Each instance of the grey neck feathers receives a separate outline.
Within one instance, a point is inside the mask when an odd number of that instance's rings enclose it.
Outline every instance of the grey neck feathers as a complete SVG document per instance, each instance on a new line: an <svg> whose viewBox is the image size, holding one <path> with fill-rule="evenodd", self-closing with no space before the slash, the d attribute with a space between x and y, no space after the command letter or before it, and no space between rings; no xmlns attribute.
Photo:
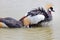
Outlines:
<svg viewBox="0 0 60 40"><path fill-rule="evenodd" d="M47 10L48 17L47 20L50 21L52 20L52 16L51 11Z"/></svg>

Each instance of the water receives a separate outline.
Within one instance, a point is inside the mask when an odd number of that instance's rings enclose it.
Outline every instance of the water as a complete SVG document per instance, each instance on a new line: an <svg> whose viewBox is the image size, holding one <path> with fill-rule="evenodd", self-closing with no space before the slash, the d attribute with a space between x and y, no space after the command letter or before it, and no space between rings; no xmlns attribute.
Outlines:
<svg viewBox="0 0 60 40"><path fill-rule="evenodd" d="M52 29L49 27L37 27L35 28L17 28L13 29L5 28L0 28L0 40L52 40Z"/></svg>

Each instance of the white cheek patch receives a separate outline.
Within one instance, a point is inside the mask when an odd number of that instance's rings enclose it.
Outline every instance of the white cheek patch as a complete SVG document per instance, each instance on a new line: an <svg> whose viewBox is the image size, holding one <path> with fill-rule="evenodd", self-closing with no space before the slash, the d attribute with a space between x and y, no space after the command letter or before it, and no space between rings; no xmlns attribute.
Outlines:
<svg viewBox="0 0 60 40"><path fill-rule="evenodd" d="M51 11L51 9L48 10Z"/></svg>

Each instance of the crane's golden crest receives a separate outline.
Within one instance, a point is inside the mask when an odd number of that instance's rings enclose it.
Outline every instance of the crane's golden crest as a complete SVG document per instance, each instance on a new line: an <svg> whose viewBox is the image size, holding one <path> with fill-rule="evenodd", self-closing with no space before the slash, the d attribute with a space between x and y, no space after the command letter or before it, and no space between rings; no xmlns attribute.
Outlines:
<svg viewBox="0 0 60 40"><path fill-rule="evenodd" d="M47 4L45 5L46 9L48 9L54 5L51 4Z"/></svg>

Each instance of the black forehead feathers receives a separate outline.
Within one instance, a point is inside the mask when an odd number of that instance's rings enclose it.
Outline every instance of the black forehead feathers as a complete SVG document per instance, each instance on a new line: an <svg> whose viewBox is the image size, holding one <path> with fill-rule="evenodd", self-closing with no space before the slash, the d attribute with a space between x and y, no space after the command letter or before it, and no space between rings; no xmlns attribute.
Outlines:
<svg viewBox="0 0 60 40"><path fill-rule="evenodd" d="M53 9L53 7L50 7L50 9Z"/></svg>

